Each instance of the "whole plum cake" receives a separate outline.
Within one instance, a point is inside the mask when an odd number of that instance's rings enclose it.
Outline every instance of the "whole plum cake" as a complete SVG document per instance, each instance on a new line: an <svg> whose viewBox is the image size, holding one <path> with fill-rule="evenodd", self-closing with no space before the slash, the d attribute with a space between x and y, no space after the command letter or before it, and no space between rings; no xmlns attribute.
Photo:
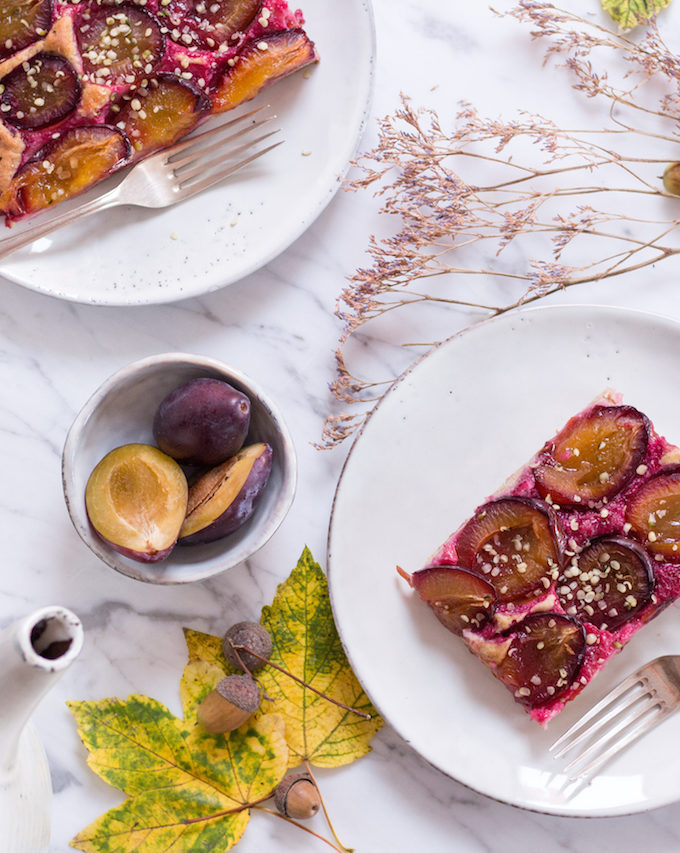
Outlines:
<svg viewBox="0 0 680 853"><path fill-rule="evenodd" d="M155 150L171 145L211 114L225 112L254 97L264 86L318 60L316 49L304 31L302 12L290 10L284 0L78 0L0 0L0 208L8 224L80 193L117 170Z"/></svg>
<svg viewBox="0 0 680 853"><path fill-rule="evenodd" d="M634 633L680 595L680 450L658 434L645 414L622 402L619 394L609 391L574 417L464 523L433 555L426 566L412 574L397 569L445 627L462 638L471 652L482 660L537 722L545 724L585 687L611 656L620 651Z"/></svg>

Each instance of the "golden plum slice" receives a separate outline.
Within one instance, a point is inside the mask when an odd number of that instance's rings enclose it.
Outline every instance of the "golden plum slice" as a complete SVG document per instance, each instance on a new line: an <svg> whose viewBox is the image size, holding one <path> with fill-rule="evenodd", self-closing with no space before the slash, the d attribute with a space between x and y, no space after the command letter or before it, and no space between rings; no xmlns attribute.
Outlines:
<svg viewBox="0 0 680 853"><path fill-rule="evenodd" d="M187 510L188 488L186 478L178 463L153 446L142 444L128 444L112 450L100 461L91 474L86 487L86 508L91 524L102 539L115 550L128 557L141 562L156 562L166 558L176 543Z"/></svg>
<svg viewBox="0 0 680 853"><path fill-rule="evenodd" d="M151 74L163 57L166 42L159 21L150 13L132 4L113 6L85 5L79 16L76 31L83 62L83 70L97 83L103 84L134 83Z"/></svg>
<svg viewBox="0 0 680 853"><path fill-rule="evenodd" d="M262 0L175 0L170 20L173 25L169 32L170 37L182 45L192 47L199 46L213 48L228 41L233 44L232 36L239 37L246 32L255 18L259 16L263 6Z"/></svg>
<svg viewBox="0 0 680 853"><path fill-rule="evenodd" d="M573 618L555 613L540 613L527 616L514 630L507 653L495 670L497 676L513 693L518 702L530 708L536 707L556 699L569 688L577 677L583 662L586 645L586 633L582 624Z"/></svg>
<svg viewBox="0 0 680 853"><path fill-rule="evenodd" d="M51 21L51 3L47 0L0 0L0 58L5 58L21 50L46 35L50 27Z"/></svg>
<svg viewBox="0 0 680 853"><path fill-rule="evenodd" d="M655 579L650 559L644 549L637 543L624 537L611 536L597 539L572 560L565 570L558 586L559 599L565 610L598 628L613 631L635 616L651 599L655 584Z"/></svg>
<svg viewBox="0 0 680 853"><path fill-rule="evenodd" d="M292 29L267 35L256 41L249 42L235 58L235 64L227 67L212 96L214 111L221 112L229 110L254 97L268 84L300 69L318 60L314 45L301 29Z"/></svg>
<svg viewBox="0 0 680 853"><path fill-rule="evenodd" d="M537 487L543 497L550 496L553 501L561 505L591 507L613 497L624 488L633 477L647 450L649 434L649 425L646 416L631 406L596 406L588 412L571 418L561 432L545 446L541 453L534 473Z"/></svg>
<svg viewBox="0 0 680 853"><path fill-rule="evenodd" d="M230 38L233 34L245 31L254 19L262 7L262 0L198 0L194 5L195 12L199 19L207 21L217 35L217 39L222 42Z"/></svg>
<svg viewBox="0 0 680 853"><path fill-rule="evenodd" d="M552 578L560 563L559 534L557 518L548 505L538 500L511 497L498 499L482 505L462 529L456 542L458 561L461 566L482 576L493 585L501 603L527 597L548 587L543 580Z"/></svg>
<svg viewBox="0 0 680 853"><path fill-rule="evenodd" d="M455 566L443 565L430 567L417 571L410 575L398 567L397 571L415 590L423 601L429 605L438 620L450 631L459 635L466 629L480 629L489 621L495 609L497 597L493 586L480 576Z"/></svg>
<svg viewBox="0 0 680 853"><path fill-rule="evenodd" d="M87 189L125 163L130 151L128 140L119 130L103 125L89 125L70 129L45 148L23 166L14 177L0 199L0 206L10 220L38 211L70 198Z"/></svg>
<svg viewBox="0 0 680 853"><path fill-rule="evenodd" d="M680 468L674 466L662 470L643 484L639 490L628 503L626 510L626 520L631 526L633 532L645 545L650 552L672 562L680 562Z"/></svg>
<svg viewBox="0 0 680 853"><path fill-rule="evenodd" d="M257 443L243 448L232 458L203 475L190 489L186 519L182 527L179 540L181 544L201 544L225 537L241 527L253 514L265 488L270 474L272 462L272 449L267 443Z"/></svg>
<svg viewBox="0 0 680 853"><path fill-rule="evenodd" d="M42 52L20 64L2 79L3 88L0 109L5 120L18 127L26 129L37 129L58 123L71 113L80 101L81 87L74 68L63 56Z"/></svg>
<svg viewBox="0 0 680 853"><path fill-rule="evenodd" d="M198 87L171 74L162 74L149 80L143 87L139 87L121 100L118 113L112 112L111 122L125 131L137 155L170 145L189 132L197 123L199 119L210 107L210 100Z"/></svg>

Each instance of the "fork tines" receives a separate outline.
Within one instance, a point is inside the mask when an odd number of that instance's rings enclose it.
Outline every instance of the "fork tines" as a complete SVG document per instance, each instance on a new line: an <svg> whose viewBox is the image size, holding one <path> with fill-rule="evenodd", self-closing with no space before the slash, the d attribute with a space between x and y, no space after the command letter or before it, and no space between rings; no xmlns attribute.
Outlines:
<svg viewBox="0 0 680 853"><path fill-rule="evenodd" d="M259 107L241 116L227 120L216 126L197 134L191 136L172 149L167 158L167 162L172 168L182 190L198 192L227 177L281 144L282 140L263 148L254 148L260 143L280 132L280 128L253 136L251 135L274 119L276 115L264 115L254 118L265 107ZM243 142L233 148L233 143L243 138ZM236 159L247 152L248 156L241 159ZM250 119L245 126L239 127L244 121Z"/></svg>
<svg viewBox="0 0 680 853"><path fill-rule="evenodd" d="M620 752L630 746L639 738L660 723L677 706L668 702L648 676L654 662L643 667L624 680L591 709L549 748L555 759L566 757L571 760L562 770L570 781L590 779Z"/></svg>

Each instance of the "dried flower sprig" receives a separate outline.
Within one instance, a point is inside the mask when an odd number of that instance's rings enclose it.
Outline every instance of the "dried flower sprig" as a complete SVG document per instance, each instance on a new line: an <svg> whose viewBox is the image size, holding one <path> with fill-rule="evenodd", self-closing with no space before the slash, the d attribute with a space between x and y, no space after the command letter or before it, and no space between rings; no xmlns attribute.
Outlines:
<svg viewBox="0 0 680 853"><path fill-rule="evenodd" d="M346 350L350 339L369 322L415 304L479 311L482 316L500 314L558 290L639 270L680 252L671 236L680 224L680 206L660 179L666 165L677 158L680 130L680 61L666 45L654 20L643 38L635 40L546 2L523 0L506 15L532 25L532 37L549 41L545 61L558 56L573 76L572 87L602 104L604 113L597 129L566 129L541 116L522 113L510 120L484 118L471 103L462 104L453 130L444 130L434 110L415 110L406 96L396 113L380 121L377 146L354 162L361 173L346 186L352 191L371 189L382 198L381 210L399 222L397 233L383 238L371 237L368 248L371 264L352 275L338 302L337 313L344 325L336 356L337 375L331 389L342 403L363 403L362 411L331 416L325 424L322 446L333 447L357 430L387 384L357 377L348 369ZM480 298L477 283L481 277L488 297ZM638 156L643 140L646 156ZM435 340L418 346L433 347Z"/></svg>

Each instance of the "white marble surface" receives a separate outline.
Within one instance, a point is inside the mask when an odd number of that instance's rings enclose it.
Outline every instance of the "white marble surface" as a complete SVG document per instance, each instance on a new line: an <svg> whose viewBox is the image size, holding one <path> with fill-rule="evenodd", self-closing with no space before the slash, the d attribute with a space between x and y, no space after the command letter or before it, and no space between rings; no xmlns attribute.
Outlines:
<svg viewBox="0 0 680 853"><path fill-rule="evenodd" d="M339 194L303 238L258 273L208 297L169 305L121 309L81 306L51 299L2 281L0 382L2 389L1 425L3 566L0 575L0 626L47 602L71 607L84 621L87 642L79 660L42 705L34 718L51 764L55 792L51 853L65 853L72 835L122 798L90 772L65 701L144 692L179 710L178 682L185 659L182 625L217 633L237 619L256 618L307 543L323 564L332 494L348 447L325 453L312 448L331 403L326 385L333 378L333 350L341 326L332 313L345 278L362 262L369 233L384 229L370 194ZM111 572L85 549L70 524L61 494L60 455L65 433L80 406L99 383L122 365L139 357L172 350L202 353L228 361L250 375L279 401L298 448L300 485L294 506L278 533L253 560L221 577L189 587L148 587ZM680 850L680 804L632 817L591 820L553 818L496 803L437 773L387 727L375 738L373 754L349 767L319 775L340 838L359 853L419 850L466 853L543 851L549 853L651 849L660 853ZM579 121L588 118L592 106L572 92L559 71L541 70L542 49L529 41L527 28L494 19L485 4L426 0L376 0L378 58L373 118L394 111L403 90L418 104L436 106L444 117L462 97L476 102L483 114L508 114L517 106ZM670 260L641 275L573 289L551 301L614 303L652 310L680 319L677 262ZM237 848L245 853L266 850L323 850L325 846L276 820L257 814ZM367 355L396 371L408 358L389 343L389 330L381 329L382 341L366 340ZM452 332L470 322L464 313L451 310L446 322ZM571 0L571 8L596 11L597 0ZM677 30L680 14L671 10L668 21ZM373 121L363 146L375 139ZM657 376L660 394L668 386Z"/></svg>

